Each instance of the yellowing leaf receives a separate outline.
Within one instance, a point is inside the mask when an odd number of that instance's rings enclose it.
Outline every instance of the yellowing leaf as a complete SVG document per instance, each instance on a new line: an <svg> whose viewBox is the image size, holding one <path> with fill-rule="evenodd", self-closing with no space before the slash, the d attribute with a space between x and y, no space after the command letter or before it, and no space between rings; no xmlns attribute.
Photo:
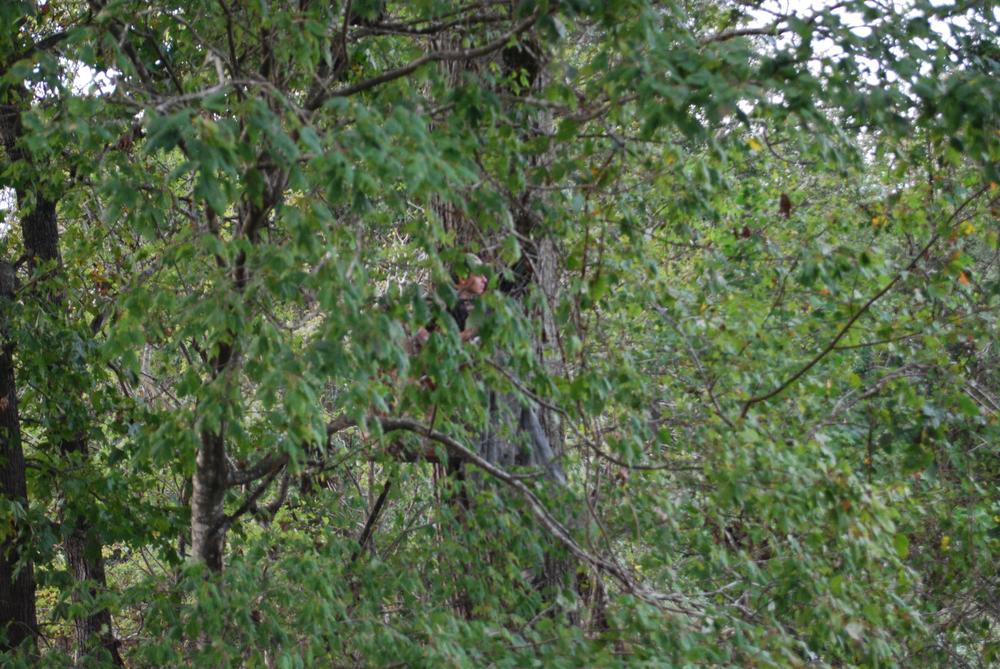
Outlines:
<svg viewBox="0 0 1000 669"><path fill-rule="evenodd" d="M764 147L756 138L752 137L748 139L747 143L753 151L759 151Z"/></svg>
<svg viewBox="0 0 1000 669"><path fill-rule="evenodd" d="M949 548L951 540L949 535L942 535L940 542L940 546L943 551L947 551Z"/></svg>

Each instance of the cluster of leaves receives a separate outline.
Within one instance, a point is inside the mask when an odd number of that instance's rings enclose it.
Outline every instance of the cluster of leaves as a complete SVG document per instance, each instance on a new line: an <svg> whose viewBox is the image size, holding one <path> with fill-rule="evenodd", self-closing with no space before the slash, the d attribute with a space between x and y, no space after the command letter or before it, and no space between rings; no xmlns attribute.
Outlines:
<svg viewBox="0 0 1000 669"><path fill-rule="evenodd" d="M3 658L11 664L110 666L114 658L70 644L73 620L108 610L127 666L540 666L989 667L1000 663L1000 450L997 309L1000 304L1000 16L978 3L851 1L795 14L726 1L256 2L49 0L0 6L1 113L21 116L23 158L0 163L0 182L18 190L0 248L12 262L29 246L24 224L42 198L58 203L60 260L22 263L17 298L4 307L4 338L14 353L29 492L27 505L3 499L3 514L29 527L41 627L38 644ZM480 456L505 397L544 410L561 433L557 481L537 463L475 466L455 445ZM225 567L213 570L196 554L197 480L211 435L225 436ZM102 547L107 583L78 582L61 547L83 525ZM470 338L455 321L456 280L473 273L489 280L469 313ZM69 454L53 445L84 434L90 452Z"/></svg>

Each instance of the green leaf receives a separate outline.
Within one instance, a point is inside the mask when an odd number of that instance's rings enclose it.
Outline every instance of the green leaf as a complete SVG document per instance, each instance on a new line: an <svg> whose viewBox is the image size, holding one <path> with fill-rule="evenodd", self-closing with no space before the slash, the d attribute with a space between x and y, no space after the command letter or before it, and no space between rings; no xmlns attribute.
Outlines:
<svg viewBox="0 0 1000 669"><path fill-rule="evenodd" d="M893 538L893 544L897 554L902 559L906 559L909 554L909 548L910 544L909 539L904 533L896 533Z"/></svg>

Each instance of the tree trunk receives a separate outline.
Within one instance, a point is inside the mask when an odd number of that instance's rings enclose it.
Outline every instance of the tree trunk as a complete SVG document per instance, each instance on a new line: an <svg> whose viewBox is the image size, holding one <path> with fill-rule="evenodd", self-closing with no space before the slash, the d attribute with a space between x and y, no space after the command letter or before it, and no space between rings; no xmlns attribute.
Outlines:
<svg viewBox="0 0 1000 669"><path fill-rule="evenodd" d="M72 529L63 544L68 566L80 589L85 589L90 595L89 599L107 588L101 538L82 513L71 514ZM32 268L40 261L60 263L58 232L55 203L36 194L36 208L22 219L22 232ZM124 666L118 651L118 643L114 636L110 612L105 608L99 608L76 618L74 622L77 658L107 653L110 660L119 666ZM73 438L57 441L56 445L68 460L77 459L85 463L89 458L89 446L82 434ZM62 296L54 291L46 295L38 294L39 299L46 299L56 307L62 303Z"/></svg>
<svg viewBox="0 0 1000 669"><path fill-rule="evenodd" d="M35 184L17 184L15 190L19 204L34 200L34 207L21 218L22 235L31 270L40 263L60 264L59 237L55 200L45 195ZM67 562L80 587L87 588L92 594L107 588L101 541L95 530L81 514L71 514L73 526L64 546ZM121 666L122 662L117 650L117 642L113 634L110 612L102 608L74 620L78 657L84 657L107 650L112 661ZM0 130L8 161L31 163L31 157L18 145L24 131L20 116L20 109L12 108L6 114ZM67 459L77 458L85 462L89 457L87 443L81 433L69 439L53 439L54 443ZM33 297L58 309L64 299L60 293L54 291L47 293L33 292ZM17 90L16 95L23 107L28 104L25 93ZM59 416L53 423L57 423L65 417Z"/></svg>
<svg viewBox="0 0 1000 669"><path fill-rule="evenodd" d="M561 261L556 243L541 226L542 218L536 211L535 194L527 191L514 195L516 202L511 202L511 212L517 231L524 242L522 250L524 256L514 269L515 280L522 290L520 297L527 297L533 289L542 295L542 306L527 314L535 326L534 352L538 360L542 361L549 374L556 376L563 374L563 363L556 346L559 336L553 314L559 304ZM565 435L559 414L545 405L524 401L520 409L520 430L529 446L525 464L544 468L547 479L556 486L565 486L566 480L561 464L565 451ZM520 43L506 48L502 53L503 69L506 74L528 84L523 94L542 96L549 77L545 45L536 38L525 36ZM576 563L571 557L563 557L557 549L545 552L545 562L535 580L543 587L554 589L570 586ZM551 116L546 111L539 110L531 121L534 131L550 135L553 131ZM538 166L544 162L545 155L528 157L529 165ZM577 523L573 518L562 518L567 527Z"/></svg>
<svg viewBox="0 0 1000 669"><path fill-rule="evenodd" d="M3 529L3 539L0 543L0 653L7 653L27 640L33 645L37 628L35 604L35 584L30 551L22 542L21 529L12 517L9 527ZM27 507L26 466L20 438L18 408L11 345L5 341L0 350L0 494L4 501ZM14 285L14 268L4 261L0 266L0 298L6 303L12 299Z"/></svg>
<svg viewBox="0 0 1000 669"><path fill-rule="evenodd" d="M490 392L487 423L477 440L478 451L488 461L503 466L515 464L542 467L550 483L559 486L566 484L560 463L564 450L563 429L557 413L517 394ZM525 315L536 325L535 353L554 374L561 370L561 361L553 353L557 335L549 307L529 312L526 305L533 290L541 291L547 305L556 305L558 297L560 265L556 245L545 235L532 211L532 193L513 194L516 200L509 203L516 230L522 241L523 258L512 269L516 279L506 293L525 304ZM526 34L520 44L502 50L500 64L505 74L530 82L523 94L532 95L544 89L546 60L543 46ZM468 250L475 248L486 236L477 223L464 215L458 206L438 201L434 208L445 229L453 234L457 245ZM546 555L545 563L537 566L535 581L545 587L557 587L568 582L573 566L570 561ZM483 67L479 61L453 61L442 64L451 84L458 86L466 75ZM448 475L462 483L462 462L448 468ZM550 131L551 122L543 115L532 120L536 128ZM500 240L492 238L490 245L499 248ZM532 163L541 161L542 157L534 157Z"/></svg>
<svg viewBox="0 0 1000 669"><path fill-rule="evenodd" d="M72 570L77 584L86 588L90 598L95 597L106 585L103 557L101 553L102 546L89 524L83 517L77 517L71 535L65 540L64 547L68 564ZM118 666L125 666L118 650L119 643L113 634L111 612L105 608L99 608L90 614L78 617L74 622L75 640L77 660L106 653L106 659Z"/></svg>
<svg viewBox="0 0 1000 669"><path fill-rule="evenodd" d="M220 433L204 431L201 436L201 444L197 454L196 469L193 479L193 489L191 497L191 542L193 559L204 562L212 572L220 572L223 567L223 557L225 544L224 501L227 484L224 440Z"/></svg>

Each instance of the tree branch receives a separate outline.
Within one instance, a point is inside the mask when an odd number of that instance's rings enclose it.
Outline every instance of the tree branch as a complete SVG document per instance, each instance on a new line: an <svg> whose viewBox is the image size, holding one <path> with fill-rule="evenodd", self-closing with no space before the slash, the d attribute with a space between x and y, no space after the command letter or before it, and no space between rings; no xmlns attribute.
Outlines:
<svg viewBox="0 0 1000 669"><path fill-rule="evenodd" d="M392 479L388 478L385 482L384 486L369 515L358 542L358 547L352 555L350 562L351 565L359 558L368 543L373 532L374 526L380 515L392 483Z"/></svg>
<svg viewBox="0 0 1000 669"><path fill-rule="evenodd" d="M841 328L833 338L801 368L772 390L762 394L751 397L744 402L740 418L745 418L752 406L771 399L778 395L806 374L835 348L840 341L858 320L863 315L882 297L890 291L929 251L941 237L941 231L934 233L930 239L902 270L897 273L887 284L870 298ZM982 187L966 198L949 217L943 226L945 230L950 228L962 211L970 204L988 190L989 185Z"/></svg>
<svg viewBox="0 0 1000 669"><path fill-rule="evenodd" d="M395 431L408 431L445 446L450 455L460 457L515 490L526 504L531 514L544 529L579 559L612 576L624 589L647 602L688 615L699 615L698 611L691 609L686 597L676 594L658 592L636 581L632 575L620 566L583 548L571 535L568 529L553 517L536 494L515 475L489 462L448 435L436 431L414 420L406 418L371 417L371 421L377 421L385 433ZM344 417L332 422L327 432L332 434L356 425L356 421Z"/></svg>
<svg viewBox="0 0 1000 669"><path fill-rule="evenodd" d="M212 530L216 532L222 531L231 526L233 522L253 509L257 501L264 493L275 479L281 470L282 466L273 469L259 486L248 496L237 510L232 514L224 516L220 522Z"/></svg>
<svg viewBox="0 0 1000 669"><path fill-rule="evenodd" d="M748 36L777 36L788 31L788 28L779 29L775 24L767 27L737 29L724 31L708 37L701 40L699 44L704 47L709 44L725 42L736 38Z"/></svg>
<svg viewBox="0 0 1000 669"><path fill-rule="evenodd" d="M484 56L503 48L510 40L531 28L540 17L538 10L516 25L513 29L494 40L481 47L465 50L445 50L430 52L404 65L358 83L335 90L313 102L309 107L310 112L319 107L326 98L350 96L376 87L382 84L407 76L425 64L437 62L470 60Z"/></svg>
<svg viewBox="0 0 1000 669"><path fill-rule="evenodd" d="M270 454L261 459L258 463L248 468L231 470L227 478L227 484L231 486L236 485L246 484L261 478L271 473L277 469L287 464L289 457L287 453L280 454Z"/></svg>

